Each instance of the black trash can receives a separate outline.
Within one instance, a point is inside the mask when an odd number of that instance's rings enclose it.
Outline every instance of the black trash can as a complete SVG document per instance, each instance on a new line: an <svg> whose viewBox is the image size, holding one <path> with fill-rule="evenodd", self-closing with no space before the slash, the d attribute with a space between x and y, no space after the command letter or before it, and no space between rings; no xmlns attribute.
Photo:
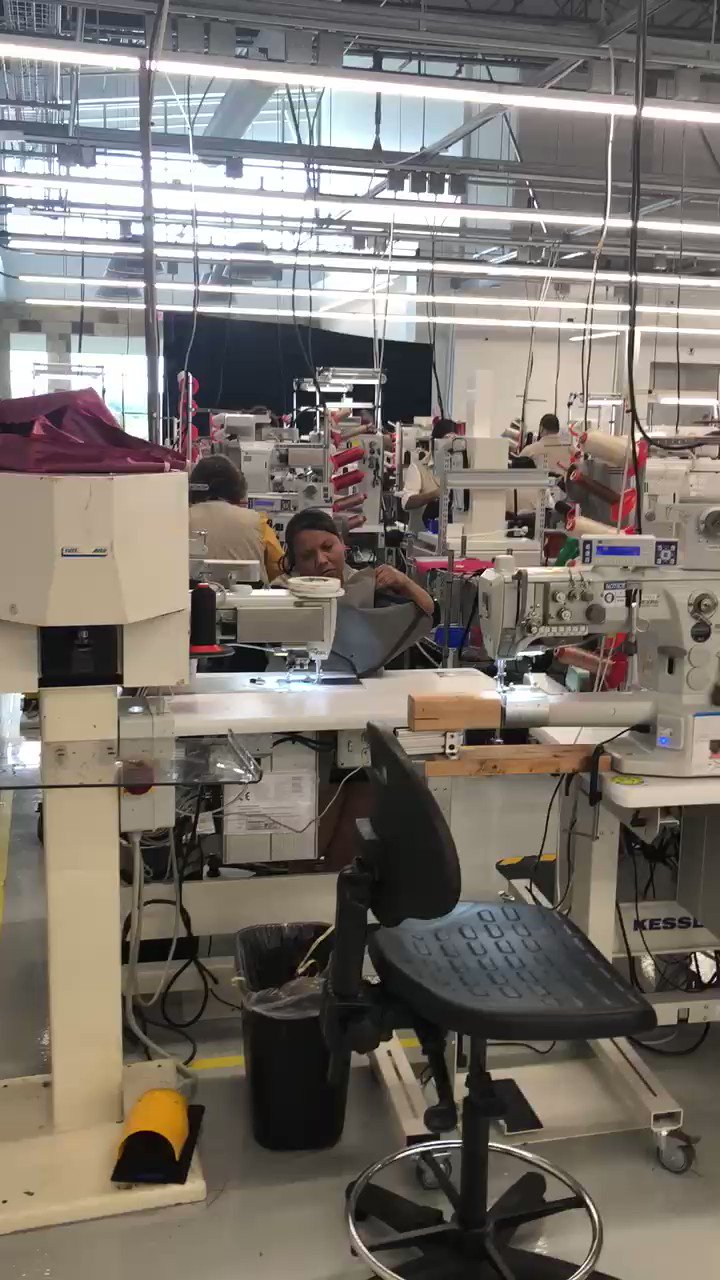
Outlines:
<svg viewBox="0 0 720 1280"><path fill-rule="evenodd" d="M242 1014L246 1078L248 1083L254 1137L260 1145L273 1150L305 1150L326 1148L335 1144L343 1132L350 1063L349 1059L340 1079L332 1084L328 1081L329 1055L321 1030L318 999L276 999L277 990L295 979L297 969L314 941L326 931L328 926L314 922L249 927L236 934L237 973L244 979L247 1004ZM326 966L332 945L331 935L314 952L320 971Z"/></svg>

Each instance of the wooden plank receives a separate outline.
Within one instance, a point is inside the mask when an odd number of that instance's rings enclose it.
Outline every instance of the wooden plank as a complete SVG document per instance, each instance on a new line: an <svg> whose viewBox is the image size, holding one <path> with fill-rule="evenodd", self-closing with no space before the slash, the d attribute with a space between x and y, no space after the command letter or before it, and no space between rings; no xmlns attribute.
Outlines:
<svg viewBox="0 0 720 1280"><path fill-rule="evenodd" d="M500 696L496 691L489 690L475 695L410 695L408 701L408 724L410 729L416 731L451 731L467 729L492 729L500 727L502 720L502 705Z"/></svg>
<svg viewBox="0 0 720 1280"><path fill-rule="evenodd" d="M508 745L501 744L461 748L459 755L455 760L440 755L427 760L425 766L426 775L434 777L483 777L526 774L545 775L590 772L592 765L593 747L584 744L551 746L543 744L530 744ZM610 767L610 756L604 753L599 760L599 771L606 772Z"/></svg>

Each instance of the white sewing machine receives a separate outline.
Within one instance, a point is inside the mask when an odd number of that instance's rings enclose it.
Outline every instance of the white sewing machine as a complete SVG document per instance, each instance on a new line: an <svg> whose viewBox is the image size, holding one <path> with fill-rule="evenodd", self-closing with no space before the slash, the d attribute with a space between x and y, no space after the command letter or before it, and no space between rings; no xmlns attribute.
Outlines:
<svg viewBox="0 0 720 1280"><path fill-rule="evenodd" d="M218 592L217 605L225 624L222 629L223 637L232 643L276 649L297 656L304 654L318 666L331 653L337 618L337 601L344 594L338 579L297 578L289 580L287 589L273 588L254 590L248 586L238 585L234 589Z"/></svg>
<svg viewBox="0 0 720 1280"><path fill-rule="evenodd" d="M479 611L488 653L502 660L534 649L576 644L589 636L627 633L637 652L637 674L631 690L622 694L569 695L529 703L523 692L505 691L507 723L531 725L546 723L577 725L647 724L651 732L631 733L612 749L620 767L630 772L677 775L710 774L720 772L720 680L717 651L712 641L718 630L718 574L685 569L678 564L678 540L671 538L595 535L581 538L579 563L561 568L517 569L511 557L501 559L481 578Z"/></svg>

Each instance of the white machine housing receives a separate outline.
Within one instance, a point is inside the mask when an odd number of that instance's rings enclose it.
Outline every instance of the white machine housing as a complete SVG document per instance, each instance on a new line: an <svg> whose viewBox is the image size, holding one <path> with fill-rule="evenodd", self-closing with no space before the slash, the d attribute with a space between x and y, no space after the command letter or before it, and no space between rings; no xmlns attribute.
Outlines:
<svg viewBox="0 0 720 1280"><path fill-rule="evenodd" d="M241 585L219 595L217 605L220 615L228 620L232 634L230 638L237 643L277 648L287 653L306 655L315 662L325 660L331 652L337 622L337 599L344 594L338 581L335 593L304 597L291 590L275 588L257 590ZM226 627L223 634L228 638L228 632Z"/></svg>
<svg viewBox="0 0 720 1280"><path fill-rule="evenodd" d="M133 475L72 475L0 474L0 692L35 692L41 679L40 638L43 628L114 626L121 630L118 674L126 685L184 684L189 680L188 637L188 504L185 472Z"/></svg>
<svg viewBox="0 0 720 1280"><path fill-rule="evenodd" d="M679 542L679 562L687 569L720 571L720 460L702 457L687 459L668 457L649 457L643 475L643 527L658 538L677 538Z"/></svg>
<svg viewBox="0 0 720 1280"><path fill-rule="evenodd" d="M630 734L611 750L622 768L630 772L663 775L712 775L720 772L720 621L717 575L683 570L660 555L668 540L656 543L654 567L622 569L617 564L582 563L582 543L580 564L545 568L519 568L512 556L498 558L495 567L482 575L479 588L479 613L486 649L491 656L503 659L518 657L528 650L574 644L591 635L635 634L637 642L639 697L651 711L651 733ZM552 717L555 724L612 723L610 719L583 719L583 695L560 697ZM609 693L597 695L609 707L628 700L630 695ZM638 542L646 556L646 540L627 536L622 545ZM568 719L562 719L563 701L567 703ZM624 723L634 723L641 717L634 715Z"/></svg>

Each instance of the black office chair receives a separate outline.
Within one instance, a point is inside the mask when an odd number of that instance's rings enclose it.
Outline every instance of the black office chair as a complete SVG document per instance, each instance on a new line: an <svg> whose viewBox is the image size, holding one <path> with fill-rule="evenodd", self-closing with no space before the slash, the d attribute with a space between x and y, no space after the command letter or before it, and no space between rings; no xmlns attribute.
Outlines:
<svg viewBox="0 0 720 1280"><path fill-rule="evenodd" d="M583 1280L594 1273L602 1245L602 1225L592 1198L571 1176L530 1152L490 1142L490 1125L503 1111L486 1066L487 1040L583 1040L648 1032L657 1025L653 1011L567 918L540 906L502 902L460 903L461 877L454 841L434 798L391 732L370 724L367 731L372 763L373 817L358 822L360 849L353 863L339 874L334 942L323 1006L323 1030L331 1052L331 1070L338 1069L350 1050L368 1053L399 1028L414 1028L432 1073L439 1101L426 1112L425 1122L431 1133L450 1133L458 1124L452 1085L445 1058L446 1032L457 1032L470 1039L467 1090L462 1109L462 1140L429 1141L395 1152L364 1172L348 1192L348 1226L354 1251L384 1280ZM516 1248L511 1241L520 1227L581 1207L591 1217L592 1243L581 1265ZM449 1218L438 1208L412 1202L373 1181L387 1167L418 1156L432 1172L452 1211ZM488 1206L488 1157L495 1150L533 1166L492 1206ZM383 1223L392 1232L367 1247L356 1225L367 1218ZM454 1185L441 1155L455 1147L461 1150L459 1188ZM376 1255L395 1251L420 1253L391 1271ZM546 1201L546 1173L562 1182L571 1194ZM361 976L366 944L380 982L368 983ZM370 910L381 927L367 928Z"/></svg>

